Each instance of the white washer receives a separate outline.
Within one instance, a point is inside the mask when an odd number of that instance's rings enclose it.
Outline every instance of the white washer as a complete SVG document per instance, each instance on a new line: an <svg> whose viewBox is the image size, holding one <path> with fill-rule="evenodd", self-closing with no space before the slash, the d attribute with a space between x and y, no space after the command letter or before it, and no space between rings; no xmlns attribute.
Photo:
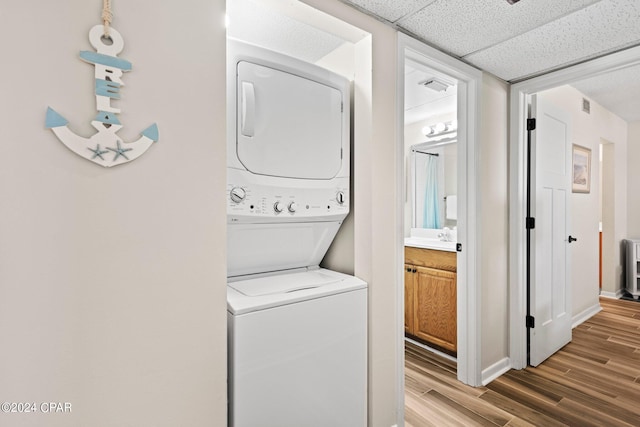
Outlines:
<svg viewBox="0 0 640 427"><path fill-rule="evenodd" d="M298 271L229 283L228 293L229 363L233 368L229 373L229 424L238 427L364 427L366 423L367 346L366 335L367 284L355 277L323 269L307 270Z"/></svg>

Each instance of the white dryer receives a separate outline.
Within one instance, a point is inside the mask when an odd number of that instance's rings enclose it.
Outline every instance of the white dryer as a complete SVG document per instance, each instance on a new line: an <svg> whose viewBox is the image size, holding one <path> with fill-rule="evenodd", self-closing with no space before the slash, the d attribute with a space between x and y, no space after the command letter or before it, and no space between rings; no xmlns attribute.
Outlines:
<svg viewBox="0 0 640 427"><path fill-rule="evenodd" d="M254 46L231 40L228 44L228 93L227 153L228 277L317 265L322 259L349 210L350 86L347 80L322 68Z"/></svg>
<svg viewBox="0 0 640 427"><path fill-rule="evenodd" d="M234 427L335 426L366 426L367 284L360 279L318 267L349 210L350 85L347 80L320 67L251 45L231 40L228 45L228 76L227 215L229 370L229 425Z"/></svg>

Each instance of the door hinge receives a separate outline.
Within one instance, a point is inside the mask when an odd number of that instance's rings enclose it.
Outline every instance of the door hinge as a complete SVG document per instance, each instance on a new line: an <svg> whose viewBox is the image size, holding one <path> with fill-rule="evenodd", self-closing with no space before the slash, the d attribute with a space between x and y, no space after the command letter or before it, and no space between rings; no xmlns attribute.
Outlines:
<svg viewBox="0 0 640 427"><path fill-rule="evenodd" d="M536 129L536 119L534 118L529 118L531 119L527 119L526 125L527 127L527 131L531 131Z"/></svg>
<svg viewBox="0 0 640 427"><path fill-rule="evenodd" d="M456 246L456 251L458 252L462 252L462 243L457 243Z"/></svg>
<svg viewBox="0 0 640 427"><path fill-rule="evenodd" d="M526 318L526 327L529 328L535 328L535 319L533 316L527 315Z"/></svg>
<svg viewBox="0 0 640 427"><path fill-rule="evenodd" d="M527 217L526 220L526 229L534 229L535 227L535 218L533 217Z"/></svg>

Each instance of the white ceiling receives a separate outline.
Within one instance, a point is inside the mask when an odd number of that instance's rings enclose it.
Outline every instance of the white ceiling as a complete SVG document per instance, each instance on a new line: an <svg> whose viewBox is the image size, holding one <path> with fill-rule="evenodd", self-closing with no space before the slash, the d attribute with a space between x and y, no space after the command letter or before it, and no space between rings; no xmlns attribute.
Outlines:
<svg viewBox="0 0 640 427"><path fill-rule="evenodd" d="M640 1L634 0L522 0L512 6L505 0L413 0L400 2L393 0L344 0L454 56L460 58L509 82L517 81L555 69L636 45L640 44Z"/></svg>
<svg viewBox="0 0 640 427"><path fill-rule="evenodd" d="M447 53L509 82L516 82L634 46L640 45L640 0L522 0L511 6L504 0L341 0ZM640 89L638 69L630 69L591 79L573 85L590 98L627 121L640 120Z"/></svg>

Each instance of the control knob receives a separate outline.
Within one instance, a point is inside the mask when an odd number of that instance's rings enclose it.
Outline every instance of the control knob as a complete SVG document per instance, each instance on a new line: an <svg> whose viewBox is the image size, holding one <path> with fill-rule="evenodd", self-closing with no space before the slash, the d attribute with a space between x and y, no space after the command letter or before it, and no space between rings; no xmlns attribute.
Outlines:
<svg viewBox="0 0 640 427"><path fill-rule="evenodd" d="M345 196L344 192L340 191L338 191L336 195L336 200L338 204L343 205L345 202Z"/></svg>
<svg viewBox="0 0 640 427"><path fill-rule="evenodd" d="M230 196L231 200L235 203L239 203L243 201L244 200L246 196L246 192L243 188L239 187L233 187L230 192Z"/></svg>
<svg viewBox="0 0 640 427"><path fill-rule="evenodd" d="M281 213L284 209L284 205L279 201L278 201L274 203L274 211L277 213Z"/></svg>
<svg viewBox="0 0 640 427"><path fill-rule="evenodd" d="M297 204L295 202L291 202L288 206L288 211L292 213L296 212L297 208Z"/></svg>

